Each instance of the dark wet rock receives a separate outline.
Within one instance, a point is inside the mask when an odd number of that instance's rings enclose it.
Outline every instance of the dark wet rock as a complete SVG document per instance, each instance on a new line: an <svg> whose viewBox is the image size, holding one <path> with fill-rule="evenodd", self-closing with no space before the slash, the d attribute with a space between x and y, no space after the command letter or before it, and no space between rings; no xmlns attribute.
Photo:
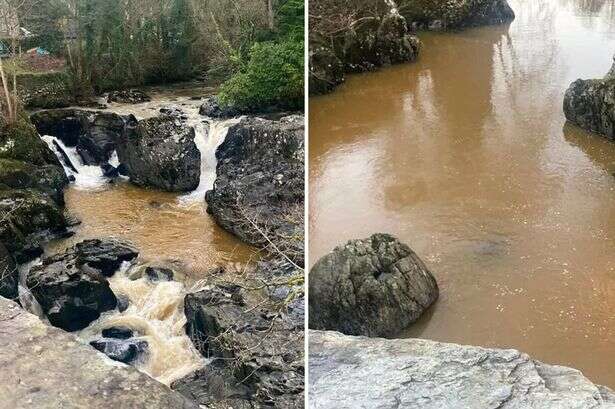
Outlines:
<svg viewBox="0 0 615 409"><path fill-rule="evenodd" d="M110 276L121 266L122 262L134 259L138 254L128 245L112 240L86 240L63 252L44 259L42 265L33 267L27 276L27 285L47 316L52 325L71 331L82 329L98 318L102 312L116 308L117 300L110 288L106 277Z"/></svg>
<svg viewBox="0 0 615 409"><path fill-rule="evenodd" d="M40 244L49 239L66 234L66 221L62 208L47 195L33 189L0 189L0 240L14 257L18 263L23 263L41 254L42 250Z"/></svg>
<svg viewBox="0 0 615 409"><path fill-rule="evenodd" d="M331 91L344 81L344 65L331 49L322 45L315 45L310 47L309 54L309 86L310 94L314 95L323 94Z"/></svg>
<svg viewBox="0 0 615 409"><path fill-rule="evenodd" d="M176 118L182 121L184 121L188 119L188 117L184 111L180 108L176 106L166 106L161 108L160 108L159 112L163 115L164 115Z"/></svg>
<svg viewBox="0 0 615 409"><path fill-rule="evenodd" d="M85 266L78 267L71 258L61 259L57 256L51 259L46 259L41 266L35 266L27 275L27 286L41 306L51 324L68 331L76 331L84 328L99 317L101 313L115 308L117 301L105 277L96 270Z"/></svg>
<svg viewBox="0 0 615 409"><path fill-rule="evenodd" d="M107 163L110 159L112 154L117 148L117 143L124 129L125 119L114 113L98 113L93 116L88 124L87 132L82 133L78 138L77 151L86 165L99 165Z"/></svg>
<svg viewBox="0 0 615 409"><path fill-rule="evenodd" d="M117 301L117 307L119 312L123 312L127 310L130 305L130 301L128 297L124 295L120 294L116 295Z"/></svg>
<svg viewBox="0 0 615 409"><path fill-rule="evenodd" d="M200 115L201 115L213 118L228 118L238 116L242 113L240 111L232 107L222 107L219 102L217 96L210 96L205 99L199 110Z"/></svg>
<svg viewBox="0 0 615 409"><path fill-rule="evenodd" d="M416 320L438 298L438 287L434 278L424 264L410 248L393 237L385 234L376 234L364 240L352 240L318 260L309 273L309 324L310 328L334 330L350 335L385 336L394 336Z"/></svg>
<svg viewBox="0 0 615 409"><path fill-rule="evenodd" d="M199 351L206 357L215 358L213 364L175 384L175 388L205 404L215 401L240 401L244 405L253 404L259 407L263 405L278 408L303 408L303 326L297 327L283 315L275 314L265 306L248 304L238 286L225 286L217 285L186 296L184 305L187 321L186 331ZM239 405L234 407L252 407Z"/></svg>
<svg viewBox="0 0 615 409"><path fill-rule="evenodd" d="M145 268L145 274L148 279L153 282L166 281L172 281L174 277L173 270L167 268L159 267L151 267L149 266Z"/></svg>
<svg viewBox="0 0 615 409"><path fill-rule="evenodd" d="M41 165L36 165L25 162L7 159L0 159L0 183L11 189L33 189L45 194L52 198L57 204L62 205L64 201L63 191L64 187L68 185L69 181L62 167L53 164Z"/></svg>
<svg viewBox="0 0 615 409"><path fill-rule="evenodd" d="M34 409L86 408L91 409L111 408L116 409L199 409L198 405L147 375L130 366L109 364L109 360L89 346L82 343L74 335L48 325L35 316L26 312L15 303L0 297L0 320L1 324L0 339L0 404L3 408Z"/></svg>
<svg viewBox="0 0 615 409"><path fill-rule="evenodd" d="M303 116L293 116L274 121L257 118L246 118L230 128L224 142L216 150L217 166L217 175L213 189L205 193L209 211L220 226L252 245L263 248L269 245L263 234L297 264L303 264L303 212L304 190L304 139Z"/></svg>
<svg viewBox="0 0 615 409"><path fill-rule="evenodd" d="M94 348L108 356L110 359L124 363L129 364L138 359L141 355L146 353L148 349L148 344L146 340L123 339L102 339L89 342Z"/></svg>
<svg viewBox="0 0 615 409"><path fill-rule="evenodd" d="M109 103L114 102L132 104L136 104L151 101L151 97L146 94L142 91L135 89L125 90L113 91L108 94L107 101Z"/></svg>
<svg viewBox="0 0 615 409"><path fill-rule="evenodd" d="M492 349L443 343L419 339L388 339L347 336L335 332L309 331L310 408L326 409L363 407L368 408L433 408L446 409L469 408L539 408L544 409L615 408L615 393L608 388L593 384L576 369L542 363L516 350Z"/></svg>
<svg viewBox="0 0 615 409"><path fill-rule="evenodd" d="M409 25L418 29L425 29L438 31L447 29L452 30L478 26L501 24L514 20L515 14L506 0L475 0L445 1L435 2L431 0L414 0L404 5L401 10Z"/></svg>
<svg viewBox="0 0 615 409"><path fill-rule="evenodd" d="M0 296L11 299L17 299L18 295L18 286L19 274L16 263L11 255L2 243L0 241Z"/></svg>
<svg viewBox="0 0 615 409"><path fill-rule="evenodd" d="M6 126L0 129L0 159L6 159L19 161L34 165L44 166L45 165L51 165L62 166L54 153L40 137L34 127L29 123L24 121L12 126Z"/></svg>
<svg viewBox="0 0 615 409"><path fill-rule="evenodd" d="M420 45L419 39L409 32L405 19L396 10L384 12L379 16L370 15L358 19L358 24L353 24L333 36L316 33L311 33L310 54L310 94L318 94L328 92L344 81L344 72L357 72L370 71L382 66L413 61L418 57Z"/></svg>
<svg viewBox="0 0 615 409"><path fill-rule="evenodd" d="M121 163L124 164L131 181L136 185L153 187L169 191L190 191L197 188L200 180L201 160L201 155L194 141L194 129L182 124L170 116L149 118L138 122L133 120L128 122L124 133L118 145L118 155Z"/></svg>
<svg viewBox="0 0 615 409"><path fill-rule="evenodd" d="M381 66L412 61L417 58L419 50L419 40L408 32L405 19L397 13L390 13L385 15L380 19L373 19L365 21L346 33L344 40L339 46L338 54L346 67L346 71L355 72L369 71Z"/></svg>
<svg viewBox="0 0 615 409"><path fill-rule="evenodd" d="M124 176L128 176L128 170L125 164L121 164L121 162L117 168L117 172L118 170L119 175Z"/></svg>
<svg viewBox="0 0 615 409"><path fill-rule="evenodd" d="M579 79L572 83L565 94L563 108L567 120L577 125L586 130L604 135L610 139L615 141L615 78L613 75L615 68L615 62L613 67L604 79L595 79L585 80Z"/></svg>
<svg viewBox="0 0 615 409"><path fill-rule="evenodd" d="M127 339L132 338L134 334L132 329L122 326L118 326L116 327L112 327L106 328L102 330L102 336L105 338L123 339Z"/></svg>
<svg viewBox="0 0 615 409"><path fill-rule="evenodd" d="M29 117L40 135L48 135L56 137L62 141L66 146L73 147L77 146L79 136L83 134L87 131L88 123L88 116L91 114L87 111L72 109L52 109L35 112Z"/></svg>
<svg viewBox="0 0 615 409"><path fill-rule="evenodd" d="M99 271L106 277L110 277L121 267L122 263L134 260L138 255L138 251L129 244L110 239L106 240L93 239L83 241L74 245L74 251L77 257L76 262L80 265L87 265Z"/></svg>
<svg viewBox="0 0 615 409"><path fill-rule="evenodd" d="M31 119L41 135L49 135L58 138L67 146L76 148L84 164L89 165L101 165L108 162L114 150L116 150L117 142L123 132L125 119L115 113L97 112L75 109L54 109L52 110L40 111L31 115Z"/></svg>

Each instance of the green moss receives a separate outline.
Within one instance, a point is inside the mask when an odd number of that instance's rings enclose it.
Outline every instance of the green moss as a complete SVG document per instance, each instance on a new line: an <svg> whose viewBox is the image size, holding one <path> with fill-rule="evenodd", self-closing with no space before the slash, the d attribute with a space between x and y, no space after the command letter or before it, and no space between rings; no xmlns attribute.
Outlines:
<svg viewBox="0 0 615 409"><path fill-rule="evenodd" d="M29 163L35 165L44 165L51 164L61 166L57 158L44 141L41 139L33 125L26 119L22 118L14 124L3 126L0 130L0 159L4 159L15 160Z"/></svg>

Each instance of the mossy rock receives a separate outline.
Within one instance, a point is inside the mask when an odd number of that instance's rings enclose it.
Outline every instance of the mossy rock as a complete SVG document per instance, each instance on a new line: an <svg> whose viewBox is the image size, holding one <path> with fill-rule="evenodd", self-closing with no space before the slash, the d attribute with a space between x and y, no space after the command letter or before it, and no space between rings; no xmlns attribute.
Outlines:
<svg viewBox="0 0 615 409"><path fill-rule="evenodd" d="M11 125L6 125L0 129L0 159L7 159L25 162L35 165L51 165L62 166L54 153L40 137L33 125L26 120L22 119Z"/></svg>
<svg viewBox="0 0 615 409"><path fill-rule="evenodd" d="M30 258L22 253L25 251L31 254L30 249L39 247L37 242L66 231L66 220L62 209L47 195L32 189L5 189L0 192L0 240L6 247L8 251L16 257L18 262L23 262Z"/></svg>
<svg viewBox="0 0 615 409"><path fill-rule="evenodd" d="M11 299L18 299L18 285L19 273L15 261L6 248L1 242L0 245L0 296Z"/></svg>
<svg viewBox="0 0 615 409"><path fill-rule="evenodd" d="M69 182L63 168L55 165L48 165L36 166L25 162L6 159L0 159L0 186L6 186L6 189L23 189L32 188L37 189L53 198L56 203L63 204L63 189Z"/></svg>
<svg viewBox="0 0 615 409"><path fill-rule="evenodd" d="M516 16L506 0L457 0L453 1L431 0L405 0L400 3L400 11L407 20L409 24L417 25L420 27L430 27L436 20L440 23L437 27L443 29L459 29L463 28L483 25L498 24L513 20Z"/></svg>
<svg viewBox="0 0 615 409"><path fill-rule="evenodd" d="M17 79L18 83L18 91L23 101L24 105L28 108L56 108L67 107L76 102L71 89L69 75L64 72L49 72L47 73L30 73L18 75Z"/></svg>

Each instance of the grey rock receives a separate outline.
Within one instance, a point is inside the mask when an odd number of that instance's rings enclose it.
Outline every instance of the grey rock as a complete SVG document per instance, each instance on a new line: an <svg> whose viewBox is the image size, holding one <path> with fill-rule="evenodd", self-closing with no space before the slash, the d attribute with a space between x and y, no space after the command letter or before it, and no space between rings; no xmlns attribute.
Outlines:
<svg viewBox="0 0 615 409"><path fill-rule="evenodd" d="M615 408L615 394L608 388L595 385L575 369L542 363L519 351L465 346L418 339L387 339L346 336L336 332L309 331L309 392L311 409L379 408L470 409L502 408L513 409L558 409Z"/></svg>
<svg viewBox="0 0 615 409"><path fill-rule="evenodd" d="M352 240L343 246L339 246L316 262L309 274L309 328L334 330L351 335L384 336L394 336L417 319L438 298L438 287L435 279L421 260L410 248L393 237L385 234L376 234L364 240Z"/></svg>
<svg viewBox="0 0 615 409"><path fill-rule="evenodd" d="M564 113L568 121L573 123L588 131L595 132L603 135L612 140L615 140L615 63L604 79L595 79L585 80L579 79L572 83L565 93L563 107Z"/></svg>
<svg viewBox="0 0 615 409"><path fill-rule="evenodd" d="M125 339L101 339L89 342L92 347L108 356L112 360L128 364L132 363L142 355L147 353L148 345L147 341L143 340Z"/></svg>
<svg viewBox="0 0 615 409"><path fill-rule="evenodd" d="M171 269L160 267L151 267L149 266L145 268L145 274L148 279L153 282L166 281L172 281L174 277L174 273Z"/></svg>
<svg viewBox="0 0 615 409"><path fill-rule="evenodd" d="M303 116L293 116L274 121L257 118L246 118L230 128L224 142L217 148L216 157L218 161L214 186L205 196L209 212L220 226L236 235L246 242L260 248L270 246L267 241L254 225L258 226L268 237L274 243L297 264L303 264L303 216L304 188L304 139Z"/></svg>
<svg viewBox="0 0 615 409"><path fill-rule="evenodd" d="M118 154L120 162L124 165L132 183L141 186L147 186L169 191L189 191L197 188L200 180L201 162L201 155L194 141L195 134L193 128L184 125L173 117L164 116L145 119L141 121L129 120L118 144Z"/></svg>
<svg viewBox="0 0 615 409"><path fill-rule="evenodd" d="M17 304L0 297L0 320L2 327L0 334L0 399L2 407L18 409L133 409L137 408L160 409L199 409L197 404L146 375L129 366L113 365L110 360L90 347L79 342L73 335L45 324L36 317L19 308Z"/></svg>

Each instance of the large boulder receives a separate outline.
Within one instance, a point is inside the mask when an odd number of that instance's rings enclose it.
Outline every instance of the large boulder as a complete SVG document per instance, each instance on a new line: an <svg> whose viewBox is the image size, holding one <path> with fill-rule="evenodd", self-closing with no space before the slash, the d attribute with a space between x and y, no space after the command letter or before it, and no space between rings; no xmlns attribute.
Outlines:
<svg viewBox="0 0 615 409"><path fill-rule="evenodd" d="M335 330L350 335L383 336L393 336L418 319L423 312L437 299L439 293L436 281L425 265L410 248L393 237L385 234L376 234L364 240L352 240L318 260L309 273L309 328Z"/></svg>
<svg viewBox="0 0 615 409"><path fill-rule="evenodd" d="M167 387L146 374L130 366L112 364L109 359L81 341L74 335L48 325L35 316L22 309L15 303L0 297L0 320L2 324L0 334L0 399L2 408L27 409L82 409L135 409L139 408L156 409L199 409L199 405Z"/></svg>
<svg viewBox="0 0 615 409"><path fill-rule="evenodd" d="M303 408L304 384L303 323L292 320L289 315L276 312L264 303L254 304L247 301L239 286L211 286L197 293L187 295L185 299L186 331L199 351L205 356L214 359L211 365L173 384L173 388L207 405L213 402L223 402L233 407L246 408L265 406L275 408Z"/></svg>
<svg viewBox="0 0 615 409"><path fill-rule="evenodd" d="M201 155L194 141L195 134L194 129L183 124L175 118L167 116L149 118L138 122L134 118L128 121L124 132L118 144L118 154L120 162L124 165L131 181L136 185L153 187L169 191L190 191L197 188L200 180L201 162Z"/></svg>
<svg viewBox="0 0 615 409"><path fill-rule="evenodd" d="M595 385L575 369L542 363L518 351L465 346L418 339L388 339L347 336L335 332L309 331L309 392L311 409L390 408L456 409L461 408L534 408L546 409L615 408L615 393L606 387Z"/></svg>
<svg viewBox="0 0 615 409"><path fill-rule="evenodd" d="M101 165L106 164L117 147L117 143L124 130L125 118L117 114L108 112L99 112L75 109L52 109L33 113L30 117L40 134L53 136L59 139L68 147L75 147L85 165Z"/></svg>
<svg viewBox="0 0 615 409"><path fill-rule="evenodd" d="M63 167L54 153L40 137L32 124L23 118L14 124L0 127L0 240L19 264L42 254L40 243L49 238L66 234L66 221L64 217L62 207L64 203L63 189L68 183Z"/></svg>
<svg viewBox="0 0 615 409"><path fill-rule="evenodd" d="M46 194L52 198L57 204L62 205L64 201L63 189L68 185L69 181L62 167L53 164L41 165L35 165L25 162L7 159L0 159L0 184L12 189L34 189Z"/></svg>
<svg viewBox="0 0 615 409"><path fill-rule="evenodd" d="M615 62L612 68L604 79L595 79L585 80L579 79L572 83L566 92L564 98L563 109L567 120L589 131L598 133L604 135L610 139L615 140L615 77L613 73L615 72Z"/></svg>
<svg viewBox="0 0 615 409"><path fill-rule="evenodd" d="M44 259L41 265L33 267L27 276L26 284L40 305L52 325L71 331L83 329L99 317L101 313L116 308L117 300L106 278L114 273L124 261L129 261L136 258L137 254L130 245L111 240L88 240L78 244L64 252Z"/></svg>
<svg viewBox="0 0 615 409"><path fill-rule="evenodd" d="M447 1L419 0L408 0L402 8L402 12L409 24L415 28L435 30L442 30L447 29L454 30L477 26L501 24L514 20L515 14L507 0L469 0Z"/></svg>
<svg viewBox="0 0 615 409"><path fill-rule="evenodd" d="M41 243L51 238L66 235L67 222L62 208L48 196L32 189L0 189L0 240L19 263L28 261L42 253Z"/></svg>
<svg viewBox="0 0 615 409"><path fill-rule="evenodd" d="M217 163L216 178L213 189L206 193L208 211L221 226L248 243L258 247L273 250L271 244L298 264L303 264L303 214L304 192L304 133L303 116L292 116L276 121L254 118L246 118L230 128L224 142L218 148L216 152Z"/></svg>
<svg viewBox="0 0 615 409"><path fill-rule="evenodd" d="M344 81L344 65L331 49L324 45L310 44L309 55L309 91L311 95L323 94L331 91Z"/></svg>
<svg viewBox="0 0 615 409"><path fill-rule="evenodd" d="M19 272L16 264L13 258L4 245L0 241L0 296L11 299L17 299L18 295L18 290Z"/></svg>

